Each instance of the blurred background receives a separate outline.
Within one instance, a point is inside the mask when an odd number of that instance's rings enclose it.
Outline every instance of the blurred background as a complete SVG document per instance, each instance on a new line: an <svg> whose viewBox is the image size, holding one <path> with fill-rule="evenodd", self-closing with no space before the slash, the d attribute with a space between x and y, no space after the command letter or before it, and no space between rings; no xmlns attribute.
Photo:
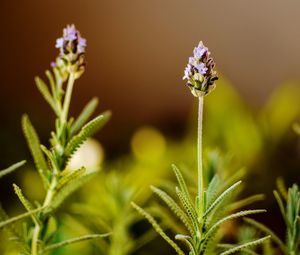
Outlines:
<svg viewBox="0 0 300 255"><path fill-rule="evenodd" d="M195 100L182 81L184 67L195 46L202 40L209 48L217 64L220 76L216 91L208 98L205 110L204 144L208 149L218 147L221 152L234 158L236 165L249 167L248 186L249 195L252 191L267 193L270 207L274 206L272 195L276 176L283 176L288 184L299 182L300 154L300 142L292 127L300 118L300 30L296 28L300 21L300 2L295 0L282 1L276 0L226 1L174 0L137 0L41 1L14 1L2 0L0 4L1 49L0 74L1 97L0 104L1 123L0 128L0 170L21 159L31 160L21 131L20 120L22 113L28 113L45 145L53 126L54 116L34 85L34 75L44 76L44 72L57 55L57 51L54 47L56 38L60 37L62 29L66 24L74 23L88 41L86 71L75 87L71 113L76 116L91 97L96 96L100 99L100 110L109 109L113 112L112 120L96 138L101 142L101 153L115 169L123 165L119 161L120 156L131 155L130 162L142 160L150 168L145 154L159 162L164 158L164 170L173 160L185 162L195 155L187 155L194 152ZM0 198L8 204L13 192L6 196L11 182L16 180L14 175L0 185ZM152 152L161 149L155 157ZM186 154L178 153L180 147ZM147 132L140 135L141 130Z"/></svg>
<svg viewBox="0 0 300 255"><path fill-rule="evenodd" d="M246 102L254 108L259 108L277 86L288 79L297 79L300 75L300 30L294 27L300 20L299 11L300 5L299 1L293 0L286 2L275 0L260 1L256 0L247 2L236 0L225 1L175 0L153 0L149 1L133 0L127 1L117 0L103 1L99 0L79 1L4 1L0 3L0 14L2 60L0 64L1 82L1 94L0 111L2 117L1 132L1 153L5 161L11 154L11 141L20 142L20 132L19 118L22 113L27 112L35 119L46 118L38 124L43 136L48 134L49 109L36 90L33 80L35 75L43 76L45 70L56 56L55 41L61 34L61 30L66 24L74 23L88 40L87 71L77 85L73 100L72 112L77 113L90 97L99 96L101 109L112 109L114 116L108 127L104 132L102 141L113 151L122 151L134 129L143 124L152 124L176 134L181 132L194 101L188 92L182 80L183 70L194 46L201 40L209 47L216 61L219 71L230 80Z"/></svg>

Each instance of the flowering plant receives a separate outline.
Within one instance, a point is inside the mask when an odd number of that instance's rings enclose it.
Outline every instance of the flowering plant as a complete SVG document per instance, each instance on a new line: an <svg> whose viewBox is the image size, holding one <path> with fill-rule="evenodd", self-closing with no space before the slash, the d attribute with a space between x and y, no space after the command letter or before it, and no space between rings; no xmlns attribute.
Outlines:
<svg viewBox="0 0 300 255"><path fill-rule="evenodd" d="M63 31L63 37L57 40L56 46L61 51L55 63L51 63L52 71L47 70L46 75L49 81L49 88L43 80L38 77L35 78L38 90L39 90L56 115L55 127L55 131L51 132L50 147L48 148L40 143L38 135L27 115L24 115L22 119L22 127L37 170L43 183L46 195L42 203L33 203L26 198L21 189L15 183L13 186L16 194L27 211L26 213L10 218L2 208L0 211L0 228L4 227L10 230L13 240L17 242L20 246L22 254L32 254L30 255L46 254L58 248L75 242L107 236L107 234L94 234L77 237L69 240L63 240L59 242L55 242L57 229L57 222L55 216L55 212L68 196L89 180L96 172L87 173L84 166L71 172L68 168L68 164L73 155L86 140L89 137L103 127L110 117L110 112L106 112L89 121L97 105L97 99L92 99L86 106L81 113L76 119L68 117L72 93L75 81L83 74L85 67L84 57L85 55L86 41L80 34L74 25L68 25ZM21 235L11 224L31 216L31 221L26 225ZM0 176L11 172L25 162L21 162L2 172ZM67 82L66 89L63 87Z"/></svg>
<svg viewBox="0 0 300 255"><path fill-rule="evenodd" d="M210 92L215 86L215 82L218 78L214 69L215 65L207 48L200 42L198 46L194 50L194 56L189 58L189 62L185 70L183 79L188 79L187 84L190 88L193 95L198 98L199 102L198 111L198 150L197 154L198 162L198 188L196 196L192 197L189 189L180 170L173 164L173 170L177 179L178 185L175 189L180 204L164 191L156 187L152 187L153 192L161 198L164 202L174 213L187 229L187 233L183 234L176 234L175 239L183 242L187 247L189 255L194 255L215 254L220 248L215 240L216 235L221 225L227 221L248 215L262 213L266 211L262 209L254 210L244 210L233 213L225 208L230 208L230 195L234 194L242 181L237 181L228 187L223 186L217 173L206 188L204 185L204 174L202 160L202 132L203 106L204 96ZM184 250L167 235L152 215L134 203L132 203L133 207L149 221L157 232L173 247L177 254L181 255L185 254ZM271 237L268 234L267 236L235 246L220 246L226 250L219 254L226 255L242 251L247 251L247 248L260 244ZM227 183L232 183L234 178Z"/></svg>

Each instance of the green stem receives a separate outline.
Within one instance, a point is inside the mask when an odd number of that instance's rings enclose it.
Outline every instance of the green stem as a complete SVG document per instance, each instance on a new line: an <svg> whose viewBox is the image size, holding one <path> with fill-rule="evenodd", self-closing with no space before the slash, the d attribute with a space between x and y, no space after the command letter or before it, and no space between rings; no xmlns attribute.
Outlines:
<svg viewBox="0 0 300 255"><path fill-rule="evenodd" d="M202 155L202 131L203 113L204 95L201 95L197 98L199 99L198 104L198 127L197 146L197 151L198 171L198 196L200 200L201 205L203 205L204 182L203 178L203 174ZM202 206L199 207L203 210Z"/></svg>
<svg viewBox="0 0 300 255"><path fill-rule="evenodd" d="M39 224L36 223L33 233L32 241L31 252L32 255L37 255L38 253L38 242L40 230L40 228Z"/></svg>
<svg viewBox="0 0 300 255"><path fill-rule="evenodd" d="M59 139L63 139L62 134L67 122L68 115L72 92L75 80L75 76L71 73L69 76L67 87L61 114L60 117L60 125L57 131L57 135L59 142L60 147L62 143L63 142ZM49 205L51 205L52 200L55 192L55 189L57 185L57 170L53 168L53 174L50 186L48 190L42 207L47 209ZM38 255L39 253L38 248L38 244L41 228L40 224L35 222L35 226L33 232L31 247L31 255ZM56 158L59 159L61 154L62 154L61 149L56 154Z"/></svg>
<svg viewBox="0 0 300 255"><path fill-rule="evenodd" d="M60 119L61 119L61 123L64 124L67 122L69 108L72 94L73 86L74 86L75 78L74 74L71 73L69 77L67 86L66 93L64 101L62 113Z"/></svg>
<svg viewBox="0 0 300 255"><path fill-rule="evenodd" d="M38 242L41 228L39 224L40 223L35 223L35 227L33 231L33 234L31 248L31 255L38 255ZM57 181L56 176L53 176L53 179L48 190L42 207L47 209L50 204L51 204L53 198L55 187L56 189Z"/></svg>

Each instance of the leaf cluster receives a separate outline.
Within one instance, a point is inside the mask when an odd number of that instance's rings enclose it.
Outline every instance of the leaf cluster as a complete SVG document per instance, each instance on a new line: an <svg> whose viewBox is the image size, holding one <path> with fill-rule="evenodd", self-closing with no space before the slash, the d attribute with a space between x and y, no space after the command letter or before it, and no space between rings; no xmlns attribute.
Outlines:
<svg viewBox="0 0 300 255"><path fill-rule="evenodd" d="M266 211L261 209L255 210L242 210L232 213L229 208L240 209L238 208L248 202L244 200L234 203L230 203L232 197L236 192L242 181L231 182L235 179L227 181L230 185L225 188L220 178L216 174L210 182L205 193L204 200L204 210L202 214L199 210L199 202L197 198L192 197L180 170L173 164L173 170L175 174L178 184L175 190L179 203L164 191L156 187L151 187L152 191L162 200L186 228L186 233L179 233L175 235L175 239L183 242L188 250L188 255L195 255L216 254L220 248L216 239L218 231L223 224L231 220L249 215L261 213ZM172 239L168 236L152 215L134 203L132 203L133 207L148 220L159 235L174 248L177 254L181 255L185 254L184 250ZM270 238L268 236L258 239L249 241L245 243L228 247L222 247L224 251L219 254L225 255L248 249L250 247L257 245ZM248 199L253 201L253 197Z"/></svg>

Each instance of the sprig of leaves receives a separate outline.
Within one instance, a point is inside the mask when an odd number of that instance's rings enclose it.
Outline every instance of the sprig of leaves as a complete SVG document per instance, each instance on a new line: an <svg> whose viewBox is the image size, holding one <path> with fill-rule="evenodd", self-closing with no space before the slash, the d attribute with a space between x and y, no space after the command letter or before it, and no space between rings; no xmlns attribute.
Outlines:
<svg viewBox="0 0 300 255"><path fill-rule="evenodd" d="M278 186L280 192L274 190L274 195L276 199L281 213L283 218L286 225L286 239L282 240L268 227L263 224L251 219L246 218L245 220L246 222L262 232L267 234L271 236L273 242L279 247L283 254L290 255L299 254L300 250L299 248L300 246L300 193L299 188L297 184L295 184L286 191L283 190L284 186L282 180L276 183L281 185ZM287 197L284 196L287 194Z"/></svg>
<svg viewBox="0 0 300 255"><path fill-rule="evenodd" d="M217 188L212 189L211 187L214 186L218 177L213 178L209 185L210 188L206 190L206 201L210 201L209 203L205 203L205 210L202 216L198 212L196 203L192 203L193 199L184 180L180 170L176 166L172 166L174 171L179 185L176 189L176 193L181 204L179 204L169 195L164 191L156 187L152 187L153 192L160 198L186 227L188 234L179 234L175 235L175 239L181 241L186 244L190 255L209 254L218 248L215 240L218 230L222 224L230 220L254 214L263 213L267 211L262 209L254 210L245 210L232 213L224 209L230 207L230 198L236 191L236 190L241 183L240 181L234 183L223 191L219 192ZM158 223L150 214L140 207L133 203L133 207L150 222L159 235L161 235L175 250L178 254L182 254L182 250L164 231L162 227L160 227ZM222 255L234 253L259 244L270 238L270 236L266 236L260 239L254 240L235 246L230 246L227 251L222 252ZM257 196L249 199L255 201L261 199L261 196ZM219 193L219 195L214 195Z"/></svg>

